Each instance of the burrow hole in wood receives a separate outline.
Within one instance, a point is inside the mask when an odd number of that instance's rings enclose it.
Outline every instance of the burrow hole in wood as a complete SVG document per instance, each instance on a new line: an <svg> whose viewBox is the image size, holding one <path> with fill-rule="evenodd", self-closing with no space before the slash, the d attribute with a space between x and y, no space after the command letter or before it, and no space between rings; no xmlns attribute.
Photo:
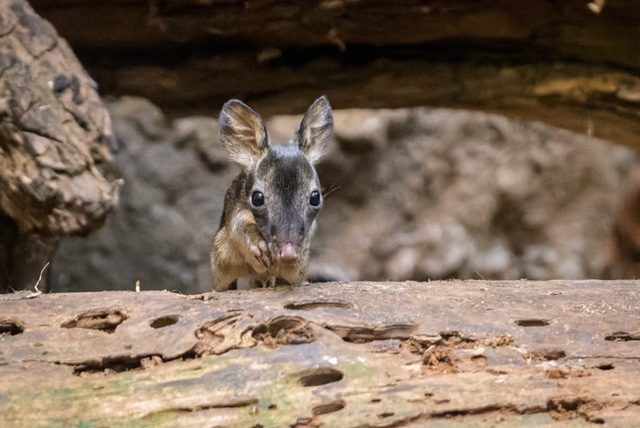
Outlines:
<svg viewBox="0 0 640 428"><path fill-rule="evenodd" d="M585 410L587 409L600 407L600 404L593 400L580 397L560 397L556 398L552 398L547 401L547 410L553 419L558 420L562 420L573 419L575 415L587 416ZM589 422L593 424L604 424L604 420L600 418L589 415L586 419Z"/></svg>
<svg viewBox="0 0 640 428"><path fill-rule="evenodd" d="M150 323L150 327L157 329L167 327L175 324L179 322L181 318L177 315L166 315L168 316L163 316L155 319Z"/></svg>
<svg viewBox="0 0 640 428"><path fill-rule="evenodd" d="M307 311L319 308L336 308L348 310L354 308L353 304L347 302L333 301L309 301L305 302L292 302L284 305L284 309L295 310L300 310Z"/></svg>
<svg viewBox="0 0 640 428"><path fill-rule="evenodd" d="M65 322L60 326L64 328L82 328L98 330L110 333L114 333L116 329L128 316L123 312L119 310L92 310L79 315L73 319Z"/></svg>
<svg viewBox="0 0 640 428"><path fill-rule="evenodd" d="M312 410L312 415L316 416L324 414L336 412L343 409L346 405L346 402L342 400L335 401L316 406Z"/></svg>
<svg viewBox="0 0 640 428"><path fill-rule="evenodd" d="M522 327L542 327L547 326L551 324L551 320L543 319L521 319L519 320L515 320L514 323Z"/></svg>
<svg viewBox="0 0 640 428"><path fill-rule="evenodd" d="M616 367L613 364L609 363L607 364L601 364L596 366L597 369L605 371L612 370Z"/></svg>
<svg viewBox="0 0 640 428"><path fill-rule="evenodd" d="M398 325L374 326L328 326L326 327L337 334L346 342L360 344L383 340L391 340L395 339L403 341L409 339L416 327L415 325L405 324L396 324Z"/></svg>
<svg viewBox="0 0 640 428"><path fill-rule="evenodd" d="M561 349L541 349L524 354L525 361L531 359L541 361L554 361L562 359L566 357L566 352Z"/></svg>
<svg viewBox="0 0 640 428"><path fill-rule="evenodd" d="M24 327L21 322L10 320L0 320L0 336L6 335L10 336L14 336L20 334L24 332Z"/></svg>
<svg viewBox="0 0 640 428"><path fill-rule="evenodd" d="M628 332L618 331L605 336L605 341L621 342L624 341L640 341L640 333L634 335Z"/></svg>
<svg viewBox="0 0 640 428"><path fill-rule="evenodd" d="M309 343L316 340L315 334L305 319L297 317L280 316L270 320L253 328L252 337L266 345L271 347L275 347L279 345Z"/></svg>
<svg viewBox="0 0 640 428"><path fill-rule="evenodd" d="M165 360L163 356L154 354L150 355L141 356L121 357L105 358L99 361L94 361L82 363L75 365L73 375L83 377L94 375L107 376L124 372L147 370L161 365L169 361L181 361L192 360L200 357L192 351L189 351L176 358ZM188 370L199 370L200 367L194 366Z"/></svg>
<svg viewBox="0 0 640 428"><path fill-rule="evenodd" d="M304 387L320 386L335 382L342 380L344 376L342 372L336 369L328 367L323 367L319 368L304 371L298 374L299 378L299 383Z"/></svg>
<svg viewBox="0 0 640 428"><path fill-rule="evenodd" d="M74 375L83 377L92 374L109 375L128 371L137 370L144 368L140 358L130 357L132 358L122 357L116 358L106 358L98 362L89 362L76 365L73 372Z"/></svg>

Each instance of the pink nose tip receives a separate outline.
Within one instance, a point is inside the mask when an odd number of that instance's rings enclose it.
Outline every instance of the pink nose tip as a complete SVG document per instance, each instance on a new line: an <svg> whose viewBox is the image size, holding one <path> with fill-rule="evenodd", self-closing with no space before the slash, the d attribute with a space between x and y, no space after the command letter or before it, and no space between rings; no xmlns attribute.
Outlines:
<svg viewBox="0 0 640 428"><path fill-rule="evenodd" d="M284 242L279 245L280 251L280 259L283 261L287 261L291 262L297 260L298 256L298 251L295 245L290 242Z"/></svg>

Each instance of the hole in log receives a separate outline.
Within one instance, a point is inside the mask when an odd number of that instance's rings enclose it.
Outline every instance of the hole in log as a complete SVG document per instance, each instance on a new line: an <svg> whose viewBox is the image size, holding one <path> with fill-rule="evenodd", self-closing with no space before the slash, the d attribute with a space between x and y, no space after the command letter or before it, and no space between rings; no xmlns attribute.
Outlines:
<svg viewBox="0 0 640 428"><path fill-rule="evenodd" d="M268 410L275 410L277 409L277 405L276 404L272 404L268 406Z"/></svg>
<svg viewBox="0 0 640 428"><path fill-rule="evenodd" d="M8 320L0 320L0 336L7 335L14 336L20 334L24 332L24 326L20 323L16 321Z"/></svg>
<svg viewBox="0 0 640 428"><path fill-rule="evenodd" d="M127 317L124 313L118 310L94 310L82 314L73 319L66 322L61 325L64 328L81 328L99 330L109 333L113 333L116 329Z"/></svg>
<svg viewBox="0 0 640 428"><path fill-rule="evenodd" d="M287 332L296 330L306 326L307 324L306 320L301 318L291 317L279 317L269 321L267 327L269 334L275 337L283 331Z"/></svg>
<svg viewBox="0 0 640 428"><path fill-rule="evenodd" d="M83 364L79 364L74 367L73 375L83 377L94 374L109 375L134 370L139 370L145 368L146 364L142 360L157 358L162 361L160 356L151 356L150 357L134 358L128 358L124 357L116 358L106 358L99 362L88 362Z"/></svg>
<svg viewBox="0 0 640 428"><path fill-rule="evenodd" d="M316 416L324 414L336 412L344 408L347 404L342 400L336 401L314 407L312 410L312 415Z"/></svg>
<svg viewBox="0 0 640 428"><path fill-rule="evenodd" d="M154 328L155 329L163 328L177 323L180 321L180 317L176 315L167 315L169 316L164 316L156 319L154 320L150 323L150 327Z"/></svg>
<svg viewBox="0 0 640 428"><path fill-rule="evenodd" d="M611 370L612 370L615 368L613 364L609 363L610 364L601 364L597 366L596 367L600 370L606 371Z"/></svg>
<svg viewBox="0 0 640 428"><path fill-rule="evenodd" d="M431 418L443 418L445 419L457 417L462 417L474 415L480 415L489 414L493 412L499 411L503 411L505 413L509 413L509 409L507 406L506 408L499 405L488 405L484 407L464 409L458 410L439 412L435 412L431 414Z"/></svg>
<svg viewBox="0 0 640 428"><path fill-rule="evenodd" d="M418 341L413 340L409 342L411 352L422 356L422 362L428 369L431 373L438 373L442 374L446 373L457 372L461 368L457 366L461 362L460 358L455 356L456 351L472 349L476 347L476 339L469 337L465 337L463 333L456 331L442 331L439 335L435 336L428 340L422 338ZM477 355L477 359L473 362L483 363L487 361L485 356Z"/></svg>
<svg viewBox="0 0 640 428"><path fill-rule="evenodd" d="M385 413L378 414L377 417L382 419L390 417L396 415L392 412L383 412Z"/></svg>
<svg viewBox="0 0 640 428"><path fill-rule="evenodd" d="M302 318L296 317L277 317L263 324L256 326L253 330L252 337L270 347L276 347L280 345L309 343L315 341L315 335L309 326L307 321Z"/></svg>
<svg viewBox="0 0 640 428"><path fill-rule="evenodd" d="M371 399L370 402L373 403L380 403L381 401L381 399L377 398L373 398L375 399Z"/></svg>
<svg viewBox="0 0 640 428"><path fill-rule="evenodd" d="M602 409L602 405L594 400L588 399L581 397L559 397L555 398L552 398L547 401L547 410L552 418L558 421L563 421L582 417L588 422L596 424L603 424L604 420L596 415L595 416L595 411Z"/></svg>
<svg viewBox="0 0 640 428"><path fill-rule="evenodd" d="M344 376L343 373L335 369L326 367L324 368L318 368L304 371L298 374L299 378L299 382L303 387L319 386L335 382L342 380Z"/></svg>
<svg viewBox="0 0 640 428"><path fill-rule="evenodd" d="M284 305L284 309L295 310L302 310L306 311L315 309L320 308L332 308L349 309L353 309L354 305L350 303L346 302L334 301L311 301L307 302L292 302Z"/></svg>
<svg viewBox="0 0 640 428"><path fill-rule="evenodd" d="M487 366L488 364L488 360L486 356L482 355L475 355L471 357L471 361L479 367L482 368Z"/></svg>
<svg viewBox="0 0 640 428"><path fill-rule="evenodd" d="M635 341L640 340L640 333L636 334L632 334L627 332L622 331L618 331L605 336L605 340L608 341L620 342L623 341Z"/></svg>
<svg viewBox="0 0 640 428"><path fill-rule="evenodd" d="M416 325L404 324L397 324L399 325L379 326L368 327L366 326L340 326L330 325L326 327L334 332L346 342L353 343L367 343L379 340L395 339L404 340L409 339L416 328Z"/></svg>
<svg viewBox="0 0 640 428"><path fill-rule="evenodd" d="M550 320L542 319L522 319L520 320L515 320L514 323L522 327L541 327L550 325L551 321Z"/></svg>
<svg viewBox="0 0 640 428"><path fill-rule="evenodd" d="M241 399L237 401L224 402L209 404L201 404L193 406L184 407L166 408L146 414L142 419L146 422L151 423L151 426L155 426L160 425L168 420L174 420L176 415L177 416L184 414L192 414L199 412L220 409L239 409L256 406L260 401L256 399ZM263 426L258 424L251 427L253 428L261 427ZM148 427L148 424L143 425Z"/></svg>
<svg viewBox="0 0 640 428"><path fill-rule="evenodd" d="M194 359L198 357L194 352L190 351L170 360L166 360L160 355L153 355L139 356L106 358L96 361L89 361L75 365L73 374L77 376L83 377L92 375L105 376L128 371L139 371L149 369L163 364L168 361L184 361ZM193 367L188 370L199 370L201 367Z"/></svg>
<svg viewBox="0 0 640 428"><path fill-rule="evenodd" d="M542 350L538 350L528 353L524 354L524 358L527 360L550 361L559 360L566 357L566 351L559 349L544 349Z"/></svg>

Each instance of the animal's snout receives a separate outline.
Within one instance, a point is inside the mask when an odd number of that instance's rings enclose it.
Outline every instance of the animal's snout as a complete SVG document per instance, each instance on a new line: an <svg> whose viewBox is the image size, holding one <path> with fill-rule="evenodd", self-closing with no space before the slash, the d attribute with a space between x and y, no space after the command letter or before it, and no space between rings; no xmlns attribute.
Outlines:
<svg viewBox="0 0 640 428"><path fill-rule="evenodd" d="M299 251L298 246L289 241L279 243L279 250L280 260L286 262L293 262L297 260L299 255Z"/></svg>

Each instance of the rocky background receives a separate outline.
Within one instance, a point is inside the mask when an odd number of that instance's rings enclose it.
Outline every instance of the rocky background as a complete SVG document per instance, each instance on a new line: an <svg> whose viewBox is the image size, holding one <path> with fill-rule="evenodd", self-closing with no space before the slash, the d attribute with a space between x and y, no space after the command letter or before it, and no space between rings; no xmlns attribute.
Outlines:
<svg viewBox="0 0 640 428"><path fill-rule="evenodd" d="M138 279L145 288L165 288L192 292L209 290L208 250L219 219L222 196L237 171L218 145L215 117L224 100L239 97L269 119L273 134L286 141L297 119L280 115L302 113L319 94L327 95L336 111L337 130L332 149L319 168L328 198L314 245L312 280L384 279L637 277L640 273L640 180L632 173L635 154L622 146L640 149L640 26L640 8L620 0L546 2L519 0L506 2L451 0L386 2L323 0L309 2L267 1L240 2L185 0L109 2L33 0L34 12L24 0L0 3L0 132L0 239L0 291L33 286L47 261L54 261L40 285L60 290L112 287L130 289ZM97 94L108 100L114 131ZM84 238L100 226L109 212L106 227Z"/></svg>

